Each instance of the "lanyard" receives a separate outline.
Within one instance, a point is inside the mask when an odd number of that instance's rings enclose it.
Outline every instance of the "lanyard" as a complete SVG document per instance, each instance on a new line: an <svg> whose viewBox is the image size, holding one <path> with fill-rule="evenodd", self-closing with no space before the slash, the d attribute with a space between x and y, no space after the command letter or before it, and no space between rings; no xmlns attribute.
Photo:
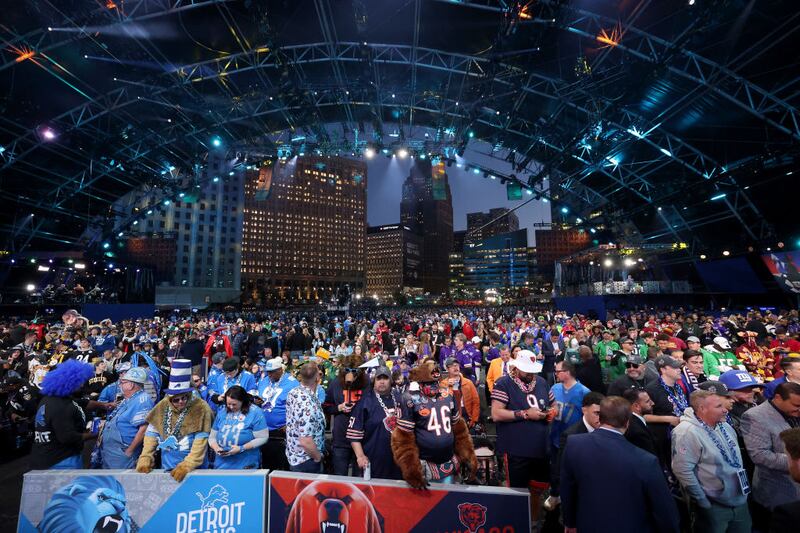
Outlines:
<svg viewBox="0 0 800 533"><path fill-rule="evenodd" d="M681 388L677 386L669 387L667 386L661 377L659 377L659 382L666 392L669 400L673 407L674 416L681 416L686 408L688 407L688 403L684 394Z"/></svg>
<svg viewBox="0 0 800 533"><path fill-rule="evenodd" d="M725 463L734 468L739 469L743 467L737 457L736 453L738 446L727 433L724 426L718 425L720 432L724 438L727 450L719 440L717 436L717 432L695 415L695 416L721 454Z"/></svg>

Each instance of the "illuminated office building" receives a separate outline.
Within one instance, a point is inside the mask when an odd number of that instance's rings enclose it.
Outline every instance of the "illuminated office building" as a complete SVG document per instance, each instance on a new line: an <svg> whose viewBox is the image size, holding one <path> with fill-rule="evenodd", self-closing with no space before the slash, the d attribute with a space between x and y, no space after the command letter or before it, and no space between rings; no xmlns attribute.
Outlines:
<svg viewBox="0 0 800 533"><path fill-rule="evenodd" d="M488 289L493 289L502 294L515 289L521 289L527 285L529 272L529 265L527 239L527 230L523 229L513 232L499 234L474 243L465 243L463 256L464 266L464 281L465 291L471 296L479 296Z"/></svg>
<svg viewBox="0 0 800 533"><path fill-rule="evenodd" d="M433 295L447 294L449 275L449 255L452 248L453 232L453 219L452 198L444 162L438 162L433 164L428 160L417 159L403 185L401 205L401 224L408 227L422 237L422 285L424 291Z"/></svg>
<svg viewBox="0 0 800 533"><path fill-rule="evenodd" d="M466 231L454 231L453 244L449 256L449 271L450 275L449 280L448 291L451 298L456 299L464 298L464 248Z"/></svg>
<svg viewBox="0 0 800 533"><path fill-rule="evenodd" d="M327 302L345 290L353 294L365 291L366 202L367 171L364 162L332 157L301 157L249 172L246 182L242 248L243 301L265 305L280 302L308 303Z"/></svg>
<svg viewBox="0 0 800 533"><path fill-rule="evenodd" d="M366 296L377 296L380 302L392 301L398 293L408 296L418 295L422 292L420 271L422 255L421 237L414 233L406 226L395 224L367 228L366 275Z"/></svg>
<svg viewBox="0 0 800 533"><path fill-rule="evenodd" d="M477 242L483 239L502 233L507 233L519 230L519 220L516 213L512 212L507 208L494 208L485 213L481 212L467 213L467 231L466 242Z"/></svg>
<svg viewBox="0 0 800 533"><path fill-rule="evenodd" d="M236 160L227 160L223 153L211 152L207 163L190 182L198 184L180 197L168 197L154 205L152 197L139 189L122 196L114 205L114 210L120 217L138 213L142 215L128 232L127 252L134 257L151 254L164 254L162 258L141 262L160 268L166 268L167 263L172 263L172 274L163 276L156 287L156 304L162 306L189 307L202 307L210 304L239 302L240 292L242 224L244 201L243 187L244 169Z"/></svg>

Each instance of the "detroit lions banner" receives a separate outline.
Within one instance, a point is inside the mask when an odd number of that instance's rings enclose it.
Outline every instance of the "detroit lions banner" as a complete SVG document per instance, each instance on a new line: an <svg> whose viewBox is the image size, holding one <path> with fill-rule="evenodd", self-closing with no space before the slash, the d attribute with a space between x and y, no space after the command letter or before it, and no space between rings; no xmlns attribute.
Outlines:
<svg viewBox="0 0 800 533"><path fill-rule="evenodd" d="M427 491L414 490L402 481L374 480L366 482L357 478L282 472L275 471L270 476L268 533L303 533L312 531L326 533L415 533L517 533L530 531L529 492L520 490L494 487L432 484Z"/></svg>
<svg viewBox="0 0 800 533"><path fill-rule="evenodd" d="M265 514L267 470L247 471L199 471L192 473L181 483L175 482L169 474L157 471L142 475L130 470L74 470L70 471L36 471L25 474L17 533L75 533L92 532L115 533L153 532L164 533L238 533L263 531L265 524Z"/></svg>

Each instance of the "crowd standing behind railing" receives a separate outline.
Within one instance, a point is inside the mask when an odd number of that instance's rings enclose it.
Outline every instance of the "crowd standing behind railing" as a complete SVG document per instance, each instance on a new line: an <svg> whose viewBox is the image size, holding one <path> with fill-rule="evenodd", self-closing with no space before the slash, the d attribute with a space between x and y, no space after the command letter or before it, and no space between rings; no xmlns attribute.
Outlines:
<svg viewBox="0 0 800 533"><path fill-rule="evenodd" d="M0 320L2 426L17 453L31 449L32 468L134 468L143 474L161 466L179 480L197 468L238 469L265 468L406 480L412 487L459 482L499 484L530 489L534 524L541 524L541 511L561 511L567 531L606 516L586 495L607 490L582 465L584 448L592 442L606 455L595 458L598 472L618 472L614 487L636 471L650 472L646 489L632 497L644 507L658 504L658 512L636 512L627 518L634 529L714 531L768 531L771 524L798 517L800 485L796 482L800 425L800 323L797 310L716 314L695 310L643 310L611 315L606 321L555 310L505 307L372 310L341 318L319 313L199 313L92 323L73 309L53 321L14 319ZM84 454L87 441L94 447L90 457Z"/></svg>

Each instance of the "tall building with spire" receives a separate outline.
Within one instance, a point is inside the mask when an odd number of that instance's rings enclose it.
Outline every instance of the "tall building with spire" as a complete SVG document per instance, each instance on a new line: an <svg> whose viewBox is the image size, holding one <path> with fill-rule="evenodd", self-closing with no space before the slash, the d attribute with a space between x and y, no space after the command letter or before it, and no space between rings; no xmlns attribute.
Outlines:
<svg viewBox="0 0 800 533"><path fill-rule="evenodd" d="M401 224L408 227L422 238L422 286L424 291L436 295L444 294L448 291L449 269L449 257L453 241L453 217L452 198L444 163L417 159L403 185L401 205Z"/></svg>

